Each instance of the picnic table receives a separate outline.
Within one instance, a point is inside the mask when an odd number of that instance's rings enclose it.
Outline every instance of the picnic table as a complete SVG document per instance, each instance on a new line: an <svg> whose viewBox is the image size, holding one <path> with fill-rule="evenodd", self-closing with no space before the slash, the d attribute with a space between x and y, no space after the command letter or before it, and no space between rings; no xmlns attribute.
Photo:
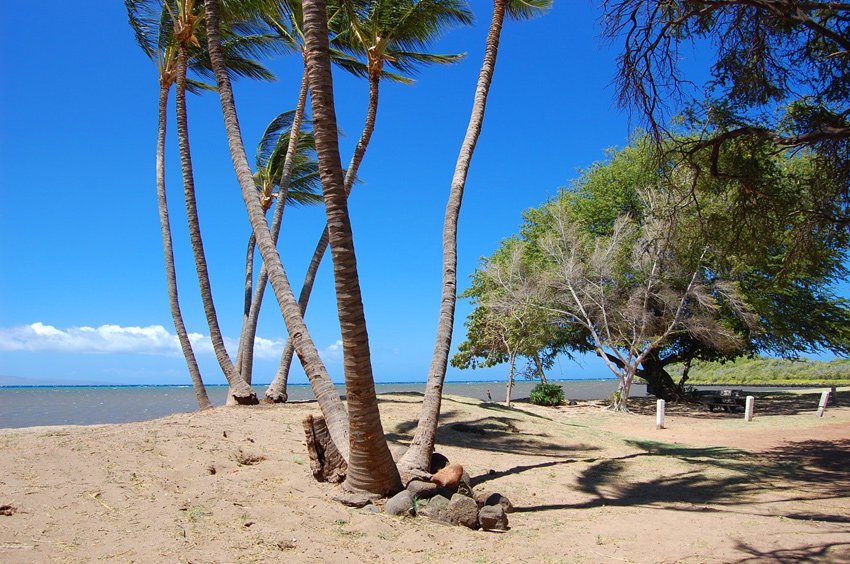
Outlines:
<svg viewBox="0 0 850 564"><path fill-rule="evenodd" d="M717 409L728 412L734 413L744 409L745 405L745 397L742 390L734 389L726 389L715 391L703 391L699 393L699 399L700 403L707 407L712 413Z"/></svg>

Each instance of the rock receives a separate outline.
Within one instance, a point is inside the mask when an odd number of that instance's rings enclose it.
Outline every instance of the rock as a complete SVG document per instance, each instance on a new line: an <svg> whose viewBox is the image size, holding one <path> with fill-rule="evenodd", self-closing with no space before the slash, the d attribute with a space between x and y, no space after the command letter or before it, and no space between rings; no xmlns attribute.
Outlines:
<svg viewBox="0 0 850 564"><path fill-rule="evenodd" d="M399 516L414 515L413 500L413 496L409 490L403 490L391 498L384 504L384 511L386 514Z"/></svg>
<svg viewBox="0 0 850 564"><path fill-rule="evenodd" d="M505 513L511 513L515 510L513 506L509 499L501 494L497 493L493 493L487 498L485 502L485 506L493 506L500 505L503 509Z"/></svg>
<svg viewBox="0 0 850 564"><path fill-rule="evenodd" d="M431 477L431 481L440 486L455 490L462 477L464 472L463 467L459 464L450 464L437 472Z"/></svg>
<svg viewBox="0 0 850 564"><path fill-rule="evenodd" d="M443 455L437 452L434 452L431 457L430 472L433 474L446 467L449 463L448 459Z"/></svg>
<svg viewBox="0 0 850 564"><path fill-rule="evenodd" d="M436 484L429 481L413 480L408 484L406 489L413 495L421 499L430 498L439 493L440 487Z"/></svg>
<svg viewBox="0 0 850 564"><path fill-rule="evenodd" d="M458 484L457 493L461 494L470 498L474 497L473 496L473 491L471 483L471 479L468 473L464 471Z"/></svg>
<svg viewBox="0 0 850 564"><path fill-rule="evenodd" d="M17 507L13 505L8 504L4 505L0 505L0 515L5 516L11 516L17 512Z"/></svg>
<svg viewBox="0 0 850 564"><path fill-rule="evenodd" d="M576 400L569 400L567 403L567 405L571 406L575 406L578 405Z"/></svg>
<svg viewBox="0 0 850 564"><path fill-rule="evenodd" d="M345 492L333 496L332 499L349 507L361 508L370 504L371 502L372 496L363 493Z"/></svg>
<svg viewBox="0 0 850 564"><path fill-rule="evenodd" d="M362 513L373 514L378 514L382 512L380 508L374 505L370 504L363 507L362 507L361 511Z"/></svg>
<svg viewBox="0 0 850 564"><path fill-rule="evenodd" d="M240 448L234 453L234 458L239 466L249 466L258 464L266 459L265 455L244 450Z"/></svg>
<svg viewBox="0 0 850 564"><path fill-rule="evenodd" d="M486 505L480 509L478 516L479 523L482 529L487 530L508 530L508 518L501 505Z"/></svg>
<svg viewBox="0 0 850 564"><path fill-rule="evenodd" d="M472 529L478 528L478 507L474 500L460 493L453 495L446 509L446 513L447 521L452 524L465 526Z"/></svg>
<svg viewBox="0 0 850 564"><path fill-rule="evenodd" d="M446 521L446 510L450 501L449 499L441 495L437 495L427 500L421 502L417 508L417 514L429 518L440 521Z"/></svg>

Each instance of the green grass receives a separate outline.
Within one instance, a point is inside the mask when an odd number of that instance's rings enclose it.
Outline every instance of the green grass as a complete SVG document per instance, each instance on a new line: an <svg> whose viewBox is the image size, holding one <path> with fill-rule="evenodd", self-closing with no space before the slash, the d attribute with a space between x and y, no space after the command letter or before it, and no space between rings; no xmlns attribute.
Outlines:
<svg viewBox="0 0 850 564"><path fill-rule="evenodd" d="M827 362L801 359L796 361L781 359L758 358L750 359L742 358L734 362L720 363L695 362L689 373L688 384L738 384L761 385L850 385L850 359L839 359ZM682 368L679 364L668 371L676 380L681 374Z"/></svg>

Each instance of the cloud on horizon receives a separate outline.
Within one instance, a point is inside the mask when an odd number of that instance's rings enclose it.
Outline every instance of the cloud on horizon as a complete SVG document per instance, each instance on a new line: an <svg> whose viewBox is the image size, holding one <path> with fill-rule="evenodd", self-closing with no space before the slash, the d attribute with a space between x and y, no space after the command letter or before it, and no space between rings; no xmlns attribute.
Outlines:
<svg viewBox="0 0 850 564"><path fill-rule="evenodd" d="M182 355L177 336L159 324L145 327L133 326L124 327L110 324L93 327L84 326L61 329L39 322L27 325L0 329L0 351L61 352L84 354L140 354L169 356ZM255 345L255 358L272 360L280 358L285 342L281 339L268 339L256 336ZM209 337L198 333L190 333L189 338L195 353L199 355L214 354L213 348ZM238 347L238 339L225 338L225 347L233 354Z"/></svg>

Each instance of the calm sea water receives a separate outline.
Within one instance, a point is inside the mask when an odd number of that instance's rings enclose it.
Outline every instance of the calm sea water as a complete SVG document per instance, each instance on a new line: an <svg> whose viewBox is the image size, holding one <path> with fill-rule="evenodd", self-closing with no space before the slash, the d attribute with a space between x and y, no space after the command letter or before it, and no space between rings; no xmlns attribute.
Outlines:
<svg viewBox="0 0 850 564"><path fill-rule="evenodd" d="M0 387L0 428L11 428L50 425L118 423L152 419L177 413L194 411L198 406L191 386L70 386L66 387ZM505 401L505 382L447 382L444 387L444 393L480 399L491 399L495 401ZM616 380L580 380L558 381L569 399L600 399L609 396L616 388ZM376 384L377 393L404 392L424 392L424 383ZM309 385L291 385L288 391L290 400L315 400ZM227 387L223 386L208 386L208 394L214 405L224 405ZM520 381L515 384L512 396L516 399L527 397L536 382ZM645 396L645 386L636 384L632 387L632 396ZM265 386L255 386L260 397L265 391ZM338 385L341 394L345 390Z"/></svg>

